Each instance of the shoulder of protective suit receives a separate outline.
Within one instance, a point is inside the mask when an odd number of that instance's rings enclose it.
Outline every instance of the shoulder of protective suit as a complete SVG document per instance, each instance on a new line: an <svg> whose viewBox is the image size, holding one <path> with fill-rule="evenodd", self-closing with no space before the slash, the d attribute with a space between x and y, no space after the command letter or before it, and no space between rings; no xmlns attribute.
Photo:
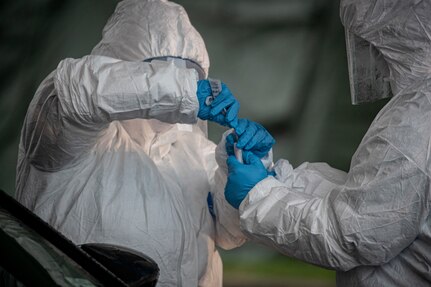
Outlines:
<svg viewBox="0 0 431 287"><path fill-rule="evenodd" d="M360 146L371 145L377 142L384 142L397 150L402 154L410 161L414 162L419 168L425 172L430 169L431 159L428 152L429 148L429 140L431 136L431 79L427 79L417 83L402 91L391 99L379 113L371 125L364 138Z"/></svg>

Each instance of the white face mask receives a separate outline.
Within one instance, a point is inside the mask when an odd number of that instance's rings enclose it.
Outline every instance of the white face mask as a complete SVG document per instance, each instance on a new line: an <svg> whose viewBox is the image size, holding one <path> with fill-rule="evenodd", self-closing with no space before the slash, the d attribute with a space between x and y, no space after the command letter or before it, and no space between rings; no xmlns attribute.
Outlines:
<svg viewBox="0 0 431 287"><path fill-rule="evenodd" d="M382 54L370 43L346 30L346 46L348 62L349 76L352 103L353 105L370 102L385 98L392 97L393 95L390 87L388 66Z"/></svg>

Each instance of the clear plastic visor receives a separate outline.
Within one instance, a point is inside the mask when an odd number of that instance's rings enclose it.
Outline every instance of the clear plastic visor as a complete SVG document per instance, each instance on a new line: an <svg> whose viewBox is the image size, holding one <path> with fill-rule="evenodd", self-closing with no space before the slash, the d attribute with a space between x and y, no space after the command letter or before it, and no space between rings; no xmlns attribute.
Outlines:
<svg viewBox="0 0 431 287"><path fill-rule="evenodd" d="M351 33L346 30L346 46L351 96L351 100L353 105L364 103L371 102L392 96L389 80L389 71L388 66L383 56L372 44L361 38Z"/></svg>

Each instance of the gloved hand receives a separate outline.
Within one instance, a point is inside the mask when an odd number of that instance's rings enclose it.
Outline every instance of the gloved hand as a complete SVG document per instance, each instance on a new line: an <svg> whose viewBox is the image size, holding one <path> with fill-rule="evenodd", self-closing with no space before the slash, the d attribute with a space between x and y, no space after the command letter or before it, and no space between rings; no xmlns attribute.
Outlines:
<svg viewBox="0 0 431 287"><path fill-rule="evenodd" d="M250 152L244 152L243 155L244 164L240 163L233 155L229 156L227 160L228 170L228 174L227 183L225 189L225 198L234 208L238 209L241 203L253 187L259 182L268 176L268 172L259 158Z"/></svg>
<svg viewBox="0 0 431 287"><path fill-rule="evenodd" d="M224 83L222 83L222 89L219 95L215 99L208 107L206 104L206 98L212 95L212 92L210 84L208 80L199 80L198 83L197 97L199 102L199 108L198 117L203 120L210 120L216 122L221 125L232 127L236 127L238 119L237 118L240 106L239 103Z"/></svg>
<svg viewBox="0 0 431 287"><path fill-rule="evenodd" d="M237 143L237 148L241 149L244 151L250 151L254 154L260 158L264 157L271 149L275 142L274 138L270 134L264 127L257 123L246 119L239 119L237 126L235 129L235 134L231 134L226 137L226 148L228 155L233 155L233 146L236 141Z"/></svg>

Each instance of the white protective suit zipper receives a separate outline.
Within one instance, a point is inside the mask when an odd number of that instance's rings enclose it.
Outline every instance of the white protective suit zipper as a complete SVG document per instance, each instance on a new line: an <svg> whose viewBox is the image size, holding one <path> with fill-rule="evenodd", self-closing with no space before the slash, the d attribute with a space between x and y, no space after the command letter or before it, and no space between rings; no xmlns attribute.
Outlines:
<svg viewBox="0 0 431 287"><path fill-rule="evenodd" d="M182 219L180 215L179 217L178 211L177 213L178 217L181 224L181 231L182 229L181 236L181 243L180 252L177 264L177 286L182 286L182 281L181 268L184 250L185 239L185 235L184 224Z"/></svg>
<svg viewBox="0 0 431 287"><path fill-rule="evenodd" d="M185 237L185 227L182 219L180 215L176 209L176 213L180 222L181 226L181 239L180 252L178 257L177 266L177 286L181 287L183 286L182 282L181 267L184 253ZM148 154L151 159L152 153L152 149L154 145L157 141L159 136L157 133L152 140L148 148ZM160 157L160 152L159 155Z"/></svg>

